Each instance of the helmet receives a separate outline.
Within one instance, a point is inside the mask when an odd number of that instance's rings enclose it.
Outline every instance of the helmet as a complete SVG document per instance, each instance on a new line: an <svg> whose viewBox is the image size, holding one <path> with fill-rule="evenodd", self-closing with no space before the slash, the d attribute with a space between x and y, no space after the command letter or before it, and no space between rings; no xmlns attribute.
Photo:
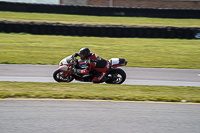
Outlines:
<svg viewBox="0 0 200 133"><path fill-rule="evenodd" d="M86 48L81 48L79 52L79 54L82 60L83 60L87 59L90 54L90 52L89 48L85 47Z"/></svg>

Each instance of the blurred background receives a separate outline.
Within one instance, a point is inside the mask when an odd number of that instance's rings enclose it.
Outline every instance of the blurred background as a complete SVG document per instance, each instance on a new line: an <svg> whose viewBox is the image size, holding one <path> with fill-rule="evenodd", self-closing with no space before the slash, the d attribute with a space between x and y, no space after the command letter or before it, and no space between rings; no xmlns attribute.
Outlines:
<svg viewBox="0 0 200 133"><path fill-rule="evenodd" d="M0 1L13 2L17 2L30 3L34 3L47 4L60 4L60 0L0 0ZM72 1L74 0L70 0Z"/></svg>
<svg viewBox="0 0 200 133"><path fill-rule="evenodd" d="M199 69L200 65L198 58L200 55L199 49L200 29L200 0L114 0L0 0L0 35L1 44L0 63L4 63L11 64L15 63L20 64L38 64L55 65L64 57L78 51L82 47L90 47L93 52L100 53L100 57L107 59L115 57L126 58L129 62L127 66L134 67L190 68L195 68ZM15 48L15 54L9 49ZM18 51L16 50L18 44Z"/></svg>
<svg viewBox="0 0 200 133"><path fill-rule="evenodd" d="M81 5L88 6L86 5L101 6L109 6L128 7L133 7L152 8L170 8L189 9L200 9L200 0L0 0L0 1L15 2L33 3L52 4L57 4L76 5Z"/></svg>

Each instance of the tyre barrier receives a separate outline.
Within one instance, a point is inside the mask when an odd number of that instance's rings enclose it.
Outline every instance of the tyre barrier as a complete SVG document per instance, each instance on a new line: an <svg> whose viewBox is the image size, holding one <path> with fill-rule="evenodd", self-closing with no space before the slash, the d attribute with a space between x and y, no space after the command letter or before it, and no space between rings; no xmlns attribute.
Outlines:
<svg viewBox="0 0 200 133"><path fill-rule="evenodd" d="M189 28L171 27L141 27L119 26L103 26L81 25L77 25L50 23L37 23L29 22L31 23L25 22L16 22L0 21L0 32L10 33L14 32L15 33L27 33L41 35L63 35L68 36L66 35L73 36L84 36L105 37L112 37L123 38L121 37L131 38L135 37L142 38L170 38L189 39L200 39L200 28L193 28L187 27Z"/></svg>
<svg viewBox="0 0 200 133"><path fill-rule="evenodd" d="M106 16L125 16L144 17L150 17L169 18L200 18L200 9L170 9L163 8L165 9L159 8L138 8L118 7L112 7L92 6L82 6L62 5L40 4L17 3L11 2L4 2L0 1L0 11L6 11L25 12L29 12L48 13L67 14L87 15Z"/></svg>

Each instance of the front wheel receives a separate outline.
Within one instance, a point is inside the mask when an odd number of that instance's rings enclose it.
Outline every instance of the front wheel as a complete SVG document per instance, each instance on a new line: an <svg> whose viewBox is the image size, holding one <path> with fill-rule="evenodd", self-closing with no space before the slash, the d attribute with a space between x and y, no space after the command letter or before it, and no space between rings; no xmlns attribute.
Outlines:
<svg viewBox="0 0 200 133"><path fill-rule="evenodd" d="M108 81L107 79L106 83L111 84L121 84L125 81L126 77L126 74L122 69L118 68L116 69L115 69L111 71L110 72L108 75Z"/></svg>
<svg viewBox="0 0 200 133"><path fill-rule="evenodd" d="M53 74L54 81L55 80L58 82L70 82L75 78L71 77L73 76L67 75L64 76L64 73L62 71L58 70L56 70Z"/></svg>

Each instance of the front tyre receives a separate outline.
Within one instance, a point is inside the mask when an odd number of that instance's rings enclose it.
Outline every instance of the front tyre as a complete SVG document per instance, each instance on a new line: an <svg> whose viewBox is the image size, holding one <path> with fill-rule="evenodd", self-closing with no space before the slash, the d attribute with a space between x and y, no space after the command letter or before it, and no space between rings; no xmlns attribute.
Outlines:
<svg viewBox="0 0 200 133"><path fill-rule="evenodd" d="M111 71L110 72L108 75L108 81L107 79L106 83L111 84L121 84L125 81L126 77L126 74L122 69L118 68L116 69L114 69Z"/></svg>
<svg viewBox="0 0 200 133"><path fill-rule="evenodd" d="M62 71L58 70L56 70L53 74L54 81L55 80L58 82L71 82L74 78L72 76L68 75L63 76L64 74Z"/></svg>

